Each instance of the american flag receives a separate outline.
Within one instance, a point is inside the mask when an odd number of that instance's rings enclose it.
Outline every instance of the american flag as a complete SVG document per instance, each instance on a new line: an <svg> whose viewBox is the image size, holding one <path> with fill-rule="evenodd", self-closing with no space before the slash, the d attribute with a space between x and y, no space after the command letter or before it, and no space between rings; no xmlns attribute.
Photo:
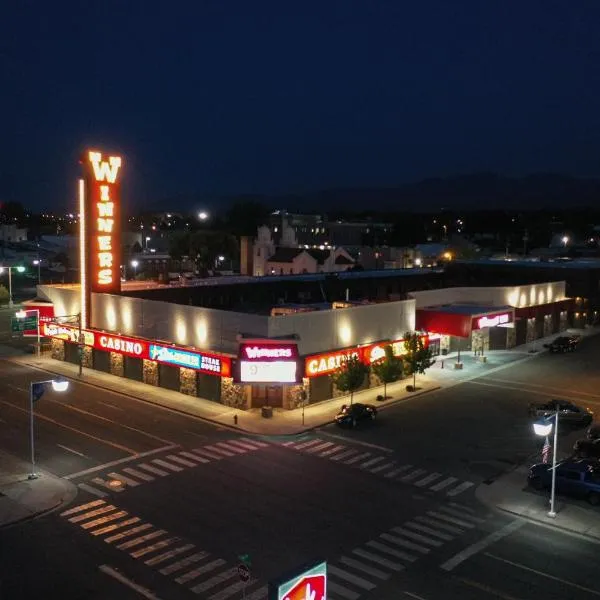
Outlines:
<svg viewBox="0 0 600 600"><path fill-rule="evenodd" d="M542 449L542 461L543 463L547 463L549 462L550 454L551 447L548 438L546 436L544 445Z"/></svg>

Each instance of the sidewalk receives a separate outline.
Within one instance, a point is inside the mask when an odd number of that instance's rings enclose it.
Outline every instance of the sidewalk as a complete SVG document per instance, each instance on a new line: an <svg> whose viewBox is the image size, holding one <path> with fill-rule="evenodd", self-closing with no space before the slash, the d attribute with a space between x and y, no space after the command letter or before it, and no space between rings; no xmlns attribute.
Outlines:
<svg viewBox="0 0 600 600"><path fill-rule="evenodd" d="M36 470L40 477L29 481L30 465L7 453L0 451L0 529L32 519L55 510L71 502L77 496L77 488L68 481L41 470Z"/></svg>

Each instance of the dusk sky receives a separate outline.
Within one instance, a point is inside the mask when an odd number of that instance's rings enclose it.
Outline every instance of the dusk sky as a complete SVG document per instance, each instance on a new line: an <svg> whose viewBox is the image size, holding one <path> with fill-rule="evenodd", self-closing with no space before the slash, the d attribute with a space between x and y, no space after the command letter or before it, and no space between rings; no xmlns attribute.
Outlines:
<svg viewBox="0 0 600 600"><path fill-rule="evenodd" d="M20 0L3 2L0 20L0 200L16 200L33 209L74 206L78 155L88 145L121 152L125 158L123 177L130 205L138 207L172 197L242 193L298 193L330 187L391 186L420 179L486 170L514 176L548 170L586 177L600 177L600 2L596 0L425 0L407 2L403 0L202 0L159 2L152 0L57 1Z"/></svg>

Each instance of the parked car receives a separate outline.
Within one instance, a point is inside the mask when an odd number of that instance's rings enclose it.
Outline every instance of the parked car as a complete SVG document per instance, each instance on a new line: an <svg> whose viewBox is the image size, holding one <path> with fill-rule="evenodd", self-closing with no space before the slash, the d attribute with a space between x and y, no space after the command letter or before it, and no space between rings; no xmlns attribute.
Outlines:
<svg viewBox="0 0 600 600"><path fill-rule="evenodd" d="M578 406L571 402L563 400L554 399L549 402L529 405L529 414L532 418L541 419L552 416L559 410L559 428L561 423L577 428L589 426L593 420L593 411L587 408Z"/></svg>
<svg viewBox="0 0 600 600"><path fill-rule="evenodd" d="M571 352L575 350L581 340L581 337L576 335L572 335L568 336L560 336L556 338L550 343L543 345L552 353L558 353Z"/></svg>
<svg viewBox="0 0 600 600"><path fill-rule="evenodd" d="M576 441L573 448L576 455L581 458L593 458L600 459L600 439L588 440L590 439L581 439Z"/></svg>
<svg viewBox="0 0 600 600"><path fill-rule="evenodd" d="M582 460L568 460L557 465L556 476L556 488L559 493L576 497L584 498L592 505L600 505L600 467L596 461ZM528 483L535 489L540 490L550 488L552 479L551 464L539 463L531 467L528 476Z"/></svg>
<svg viewBox="0 0 600 600"><path fill-rule="evenodd" d="M345 426L356 427L361 422L367 420L375 420L377 413L377 409L371 405L359 403L355 403L351 405L343 405L340 411L335 418L335 422L340 426Z"/></svg>
<svg viewBox="0 0 600 600"><path fill-rule="evenodd" d="M600 439L600 424L596 423L597 424L592 424L587 431L587 439L589 440L593 440Z"/></svg>

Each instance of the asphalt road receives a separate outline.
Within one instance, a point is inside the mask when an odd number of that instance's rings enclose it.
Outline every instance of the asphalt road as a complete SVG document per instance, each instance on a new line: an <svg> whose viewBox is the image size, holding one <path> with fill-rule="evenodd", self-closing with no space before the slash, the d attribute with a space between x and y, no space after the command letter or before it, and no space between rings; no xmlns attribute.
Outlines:
<svg viewBox="0 0 600 600"><path fill-rule="evenodd" d="M535 597L591 599L600 595L594 576L596 545L546 528L521 523L480 505L473 496L476 486L537 451L525 410L530 402L556 395L597 403L598 376L592 367L600 339L585 340L576 355L540 356L483 378L418 398L384 411L374 426L348 432L331 427L292 439L249 438L185 416L76 382L61 396L48 391L36 406L37 446L40 465L80 486L80 494L71 507L23 526L0 531L0 598L37 598L48 589L65 598L144 598L129 586L141 586L158 600L196 598L223 600L242 598L242 589L235 570L240 553L251 555L253 579L246 588L246 600L264 600L266 582L305 561L325 557L330 568L329 600L377 600L458 598L524 600ZM27 391L29 383L45 374L0 360L0 446L27 458ZM115 568L126 580L115 580Z"/></svg>

